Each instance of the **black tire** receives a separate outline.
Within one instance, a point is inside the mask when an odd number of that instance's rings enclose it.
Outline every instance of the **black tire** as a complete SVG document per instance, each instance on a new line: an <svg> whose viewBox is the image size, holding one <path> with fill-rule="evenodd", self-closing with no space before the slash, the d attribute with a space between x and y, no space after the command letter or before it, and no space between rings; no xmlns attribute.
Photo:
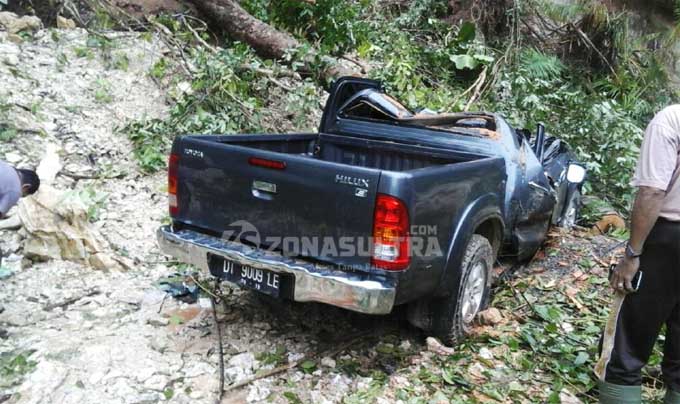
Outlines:
<svg viewBox="0 0 680 404"><path fill-rule="evenodd" d="M576 190L571 196L567 204L559 223L560 227L567 228L571 228L575 226L577 221L581 205L581 194L580 190Z"/></svg>
<svg viewBox="0 0 680 404"><path fill-rule="evenodd" d="M494 257L493 250L489 240L480 235L474 234L470 240L465 251L461 266L461 279L459 283L447 298L439 299L430 303L430 310L432 310L432 333L448 345L456 345L469 335L477 313L487 308L490 298L490 290ZM482 287L481 296L477 307L473 307L476 302L476 297L472 306L466 306L466 302L470 304L468 292L474 290L477 297L478 287ZM480 286L478 277L481 272L483 276L483 280Z"/></svg>

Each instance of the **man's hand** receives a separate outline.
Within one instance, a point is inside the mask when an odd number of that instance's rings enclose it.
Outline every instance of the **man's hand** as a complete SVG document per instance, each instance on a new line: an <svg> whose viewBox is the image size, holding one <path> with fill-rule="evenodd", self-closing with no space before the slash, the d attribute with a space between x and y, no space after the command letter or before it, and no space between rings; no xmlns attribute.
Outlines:
<svg viewBox="0 0 680 404"><path fill-rule="evenodd" d="M640 262L639 258L634 258L624 257L619 263L613 272L610 280L610 284L613 289L625 293L634 292L632 281L638 271L640 266Z"/></svg>

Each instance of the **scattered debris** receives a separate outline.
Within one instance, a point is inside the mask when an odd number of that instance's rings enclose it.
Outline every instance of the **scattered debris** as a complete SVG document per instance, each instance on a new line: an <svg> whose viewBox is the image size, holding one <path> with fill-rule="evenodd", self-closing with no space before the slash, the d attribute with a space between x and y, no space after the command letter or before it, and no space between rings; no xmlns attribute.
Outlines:
<svg viewBox="0 0 680 404"><path fill-rule="evenodd" d="M23 31L36 31L42 27L42 22L38 17L32 16L24 16L20 17L12 12L4 12L0 11L0 25L11 34L16 34Z"/></svg>
<svg viewBox="0 0 680 404"><path fill-rule="evenodd" d="M56 16L56 23L58 28L63 29L72 29L76 28L76 24L75 21L71 20L71 19L60 16Z"/></svg>
<svg viewBox="0 0 680 404"><path fill-rule="evenodd" d="M12 276L14 273L11 269L0 266L0 280L3 280Z"/></svg>
<svg viewBox="0 0 680 404"><path fill-rule="evenodd" d="M15 230L20 228L21 226L21 220L19 216L15 214L16 215L9 216L8 218L0 220L0 230Z"/></svg>
<svg viewBox="0 0 680 404"><path fill-rule="evenodd" d="M478 319L481 325L493 325L500 324L504 319L502 313L496 308L492 307L479 313L478 314Z"/></svg>
<svg viewBox="0 0 680 404"><path fill-rule="evenodd" d="M98 289L88 291L81 295L75 296L68 298L63 301L56 303L52 303L45 306L43 308L44 311L50 311L56 308L65 308L75 303L84 298L97 295L101 293Z"/></svg>
<svg viewBox="0 0 680 404"><path fill-rule="evenodd" d="M609 233L610 231L621 230L626 230L626 224L623 218L619 215L615 213L605 215L598 221L594 225L591 230L591 234L596 235L601 235Z"/></svg>
<svg viewBox="0 0 680 404"><path fill-rule="evenodd" d="M200 288L199 287L192 277L177 273L172 274L172 275L161 278L157 283L158 287L169 295L176 299L183 302L192 304L197 302L199 295Z"/></svg>
<svg viewBox="0 0 680 404"><path fill-rule="evenodd" d="M427 350L434 353L438 355L452 355L455 353L455 349L444 345L437 339L433 337L427 337L426 342Z"/></svg>

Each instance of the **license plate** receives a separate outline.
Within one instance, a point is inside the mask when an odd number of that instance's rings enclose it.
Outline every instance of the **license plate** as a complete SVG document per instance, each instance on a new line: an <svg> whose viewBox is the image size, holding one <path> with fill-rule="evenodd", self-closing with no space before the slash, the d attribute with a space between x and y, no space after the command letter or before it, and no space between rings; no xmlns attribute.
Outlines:
<svg viewBox="0 0 680 404"><path fill-rule="evenodd" d="M280 274L267 270L245 265L222 259L218 257L213 257L210 261L210 270L212 275L249 289L257 290L262 293L276 297L280 295L282 277Z"/></svg>

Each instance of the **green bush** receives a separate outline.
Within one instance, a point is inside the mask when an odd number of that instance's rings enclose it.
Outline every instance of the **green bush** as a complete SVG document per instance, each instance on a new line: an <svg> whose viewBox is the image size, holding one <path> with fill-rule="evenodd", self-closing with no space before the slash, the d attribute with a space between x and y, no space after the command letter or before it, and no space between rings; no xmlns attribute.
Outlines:
<svg viewBox="0 0 680 404"><path fill-rule="evenodd" d="M298 36L319 44L320 50L333 54L341 54L358 46L366 41L368 34L368 25L362 17L362 10L371 4L371 0L352 0L348 1L326 0L317 0L313 3L299 0L280 0L276 1L258 0L248 0L241 3L245 9L261 20L271 23L280 28L298 34Z"/></svg>
<svg viewBox="0 0 680 404"><path fill-rule="evenodd" d="M191 64L195 66L190 82L190 88L177 95L176 102L165 119L148 119L130 123L120 130L133 141L135 156L144 172L154 172L165 167L169 145L176 135L189 134L215 134L275 132L279 130L267 114L266 104L274 85L266 74L259 73L258 69L276 70L276 65L267 66L245 45L235 45L216 54L196 49L191 53ZM314 85L306 81L301 83L276 102L283 104L275 113L283 113L300 128L308 129L308 118L311 110L318 108L319 96ZM169 69L167 60L161 59L150 70L149 75L159 79L163 78Z"/></svg>
<svg viewBox="0 0 680 404"><path fill-rule="evenodd" d="M501 112L517 127L535 128L538 123L544 123L549 133L567 141L578 156L588 167L590 181L586 191L596 190L601 197L608 200L618 209L626 209L629 204L632 190L629 184L637 159L643 132L634 116L617 102L606 95L589 93L580 85L577 79L556 77L549 79L538 78L535 74L521 67L514 71L504 72L496 87L491 91L486 102L487 109Z"/></svg>

